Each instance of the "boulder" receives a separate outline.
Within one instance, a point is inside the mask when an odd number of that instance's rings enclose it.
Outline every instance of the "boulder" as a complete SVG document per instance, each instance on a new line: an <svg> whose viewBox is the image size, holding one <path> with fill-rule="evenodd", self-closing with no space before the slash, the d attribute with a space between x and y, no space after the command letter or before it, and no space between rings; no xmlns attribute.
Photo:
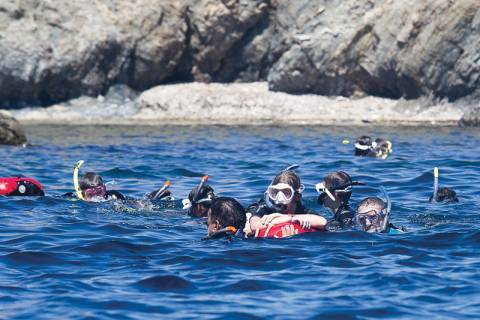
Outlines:
<svg viewBox="0 0 480 320"><path fill-rule="evenodd" d="M22 145L26 143L27 139L24 131L21 125L16 119L6 112L0 112L0 144L13 145Z"/></svg>

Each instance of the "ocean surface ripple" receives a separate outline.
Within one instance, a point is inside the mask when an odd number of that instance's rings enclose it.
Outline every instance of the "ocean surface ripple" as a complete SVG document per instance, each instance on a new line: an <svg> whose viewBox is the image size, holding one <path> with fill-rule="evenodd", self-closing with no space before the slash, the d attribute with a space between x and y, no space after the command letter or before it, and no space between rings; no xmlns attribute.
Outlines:
<svg viewBox="0 0 480 320"><path fill-rule="evenodd" d="M149 127L117 126L95 127L31 126L28 131L32 145L26 148L2 147L1 176L25 175L35 177L44 184L48 196L40 198L0 198L0 319L148 319L152 317L224 319L305 318L309 319L428 318L476 318L480 312L480 255L479 204L480 132L472 129L449 128L385 129L314 127ZM409 232L399 235L369 234L354 231L309 234L285 239L201 241L206 232L205 220L193 220L182 212L181 201L205 173L210 176L210 183L220 195L236 197L245 205L257 200L278 171L292 163L302 164L299 172L306 187L303 200L326 217L332 216L316 204L315 183L332 170L344 170L368 185L356 188L352 198L353 206L368 195L380 195L379 186L385 186L393 201L393 223L407 227ZM176 201L138 206L133 203L87 203L62 199L59 195L72 190L72 166L79 158L87 161L82 169L101 173L112 188L139 199L170 179ZM387 161L353 157L352 143L343 146L342 141L365 133L393 140L394 152ZM450 204L428 204L428 198L432 190L434 165L440 167L440 185L454 187L461 202Z"/></svg>

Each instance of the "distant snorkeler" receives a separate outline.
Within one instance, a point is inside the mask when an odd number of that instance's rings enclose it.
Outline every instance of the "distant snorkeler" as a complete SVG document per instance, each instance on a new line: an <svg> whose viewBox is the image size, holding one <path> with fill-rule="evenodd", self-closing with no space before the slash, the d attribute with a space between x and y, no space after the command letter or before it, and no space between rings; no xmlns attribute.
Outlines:
<svg viewBox="0 0 480 320"><path fill-rule="evenodd" d="M459 200L456 193L453 189L446 187L439 188L438 185L439 174L439 170L437 166L434 169L434 190L432 194L429 199L429 202L432 202L434 200L437 202L459 202Z"/></svg>
<svg viewBox="0 0 480 320"><path fill-rule="evenodd" d="M81 200L94 202L114 200L127 200L127 197L118 191L112 190L107 190L106 185L100 175L94 172L88 172L82 175L79 181L78 176L79 170L85 161L81 160L75 165L73 177L75 193L68 193L63 196L76 197ZM167 181L163 187L149 194L144 198L147 200L168 199L171 195L170 190L167 190L170 185L170 181Z"/></svg>
<svg viewBox="0 0 480 320"><path fill-rule="evenodd" d="M325 229L326 219L307 208L302 203L302 194L304 187L299 177L294 171L299 165L288 166L276 176L268 187L264 194L264 198L257 202L250 205L247 209L247 220L244 232L246 236L261 237L282 237L289 236L306 232L311 232Z"/></svg>
<svg viewBox="0 0 480 320"><path fill-rule="evenodd" d="M318 199L318 203L331 210L333 214L333 219L329 221L326 227L327 231L336 231L342 229L348 229L353 227L355 213L350 207L349 202L352 192L352 186L365 185L357 181L353 181L351 177L344 171L336 171L325 176L322 182L316 184L316 189L319 194Z"/></svg>
<svg viewBox="0 0 480 320"><path fill-rule="evenodd" d="M373 141L371 137L367 136L361 136L357 138L355 145L355 156L375 157L385 159L392 153L392 144L389 140L378 138Z"/></svg>
<svg viewBox="0 0 480 320"><path fill-rule="evenodd" d="M391 206L391 201L385 190L381 188L386 197L386 202L378 197L367 197L359 203L355 216L355 225L356 229L372 233L386 233L395 234L405 232L406 228L402 226L400 228L395 226L390 222Z"/></svg>
<svg viewBox="0 0 480 320"><path fill-rule="evenodd" d="M188 199L183 199L183 209L188 211L189 216L198 218L203 217L207 217L211 209L211 206L216 197L216 196L212 187L206 184L209 178L206 174L201 180L198 186L192 190L189 194Z"/></svg>

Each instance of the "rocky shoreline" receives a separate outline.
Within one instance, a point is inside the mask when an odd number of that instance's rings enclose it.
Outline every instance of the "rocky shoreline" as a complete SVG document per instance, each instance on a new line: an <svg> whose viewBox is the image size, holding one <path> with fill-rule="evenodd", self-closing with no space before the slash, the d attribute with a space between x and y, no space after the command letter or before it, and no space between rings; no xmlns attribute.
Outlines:
<svg viewBox="0 0 480 320"><path fill-rule="evenodd" d="M378 125L383 126L456 126L467 120L473 123L478 117L476 106L442 101L435 102L425 98L410 100L373 97L348 98L339 96L331 97L307 94L297 95L269 91L267 82L226 84L212 83L190 83L158 86L137 95L126 87L117 87L105 96L77 98L68 102L45 108L32 108L9 111L23 124L34 123L57 124L84 124L181 125L260 125L271 124L288 125L292 124L311 125L364 126ZM464 118L471 114L472 118Z"/></svg>
<svg viewBox="0 0 480 320"><path fill-rule="evenodd" d="M377 1L337 0L307 0L289 1L267 0L177 0L41 1L4 0L0 4L0 109L7 109L22 122L107 124L256 124L413 125L480 125L480 7L477 0ZM14 120L0 119L0 124L9 131Z"/></svg>

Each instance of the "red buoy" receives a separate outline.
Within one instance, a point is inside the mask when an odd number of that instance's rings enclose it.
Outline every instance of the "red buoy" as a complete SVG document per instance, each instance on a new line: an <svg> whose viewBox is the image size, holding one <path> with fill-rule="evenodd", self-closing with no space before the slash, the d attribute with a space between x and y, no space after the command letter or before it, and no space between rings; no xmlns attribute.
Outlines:
<svg viewBox="0 0 480 320"><path fill-rule="evenodd" d="M4 178L0 178L0 195L5 196L45 196L44 190L41 184L36 180L31 178L23 177L6 177Z"/></svg>
<svg viewBox="0 0 480 320"><path fill-rule="evenodd" d="M268 230L268 234L266 234L267 228L261 229L258 234L257 238L281 238L283 237L282 233L282 229L283 227L291 225L294 229L295 230L295 234L299 234L311 232L316 232L319 230L313 228L305 229L297 222L286 222L278 224L277 224L273 226Z"/></svg>

